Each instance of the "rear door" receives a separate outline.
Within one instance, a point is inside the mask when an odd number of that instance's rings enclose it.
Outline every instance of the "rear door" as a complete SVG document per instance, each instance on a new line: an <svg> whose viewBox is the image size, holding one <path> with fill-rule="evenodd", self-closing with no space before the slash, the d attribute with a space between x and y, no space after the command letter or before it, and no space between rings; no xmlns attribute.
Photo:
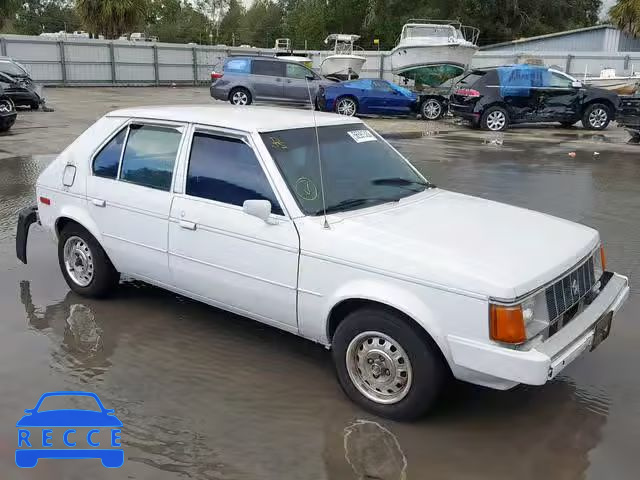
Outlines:
<svg viewBox="0 0 640 480"><path fill-rule="evenodd" d="M103 246L116 266L123 272L164 284L169 281L167 247L168 220L171 202L171 190L174 168L185 126L177 123L141 120L134 120L110 138L94 157L92 163L92 174L87 177L87 194L89 211L103 237Z"/></svg>
<svg viewBox="0 0 640 480"><path fill-rule="evenodd" d="M252 74L251 78L254 94L257 99L282 100L284 92L285 62L265 59L252 59Z"/></svg>
<svg viewBox="0 0 640 480"><path fill-rule="evenodd" d="M310 103L309 96L313 99L316 88L315 74L305 66L295 63L286 63L285 72L286 76L284 84L284 98L303 103Z"/></svg>

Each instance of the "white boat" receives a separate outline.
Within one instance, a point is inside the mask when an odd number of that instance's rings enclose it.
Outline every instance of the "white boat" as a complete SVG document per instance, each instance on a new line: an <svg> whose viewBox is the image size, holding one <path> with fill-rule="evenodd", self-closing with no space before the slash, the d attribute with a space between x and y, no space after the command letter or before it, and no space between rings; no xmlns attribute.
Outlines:
<svg viewBox="0 0 640 480"><path fill-rule="evenodd" d="M636 92L640 85L640 73L634 73L629 76L620 76L616 75L616 70L611 68L608 68L601 70L599 77L589 77L585 76L583 83L596 87L607 89L623 95L630 95Z"/></svg>
<svg viewBox="0 0 640 480"><path fill-rule="evenodd" d="M312 59L306 56L302 55L298 55L293 52L291 48L291 43L289 38L280 38L275 40L275 56L284 60L292 61L300 63L311 69L313 64Z"/></svg>
<svg viewBox="0 0 640 480"><path fill-rule="evenodd" d="M325 44L333 43L333 53L322 60L320 67L320 73L326 77L341 80L349 80L358 78L363 66L366 61L365 57L353 54L354 44L360 37L359 35L345 34L331 34L324 40Z"/></svg>
<svg viewBox="0 0 640 480"><path fill-rule="evenodd" d="M478 48L477 43L480 31L475 27L463 26L459 22L447 20L431 20L411 19L404 25L397 46L390 52L391 68L394 74L405 77L423 85L438 86L447 80L463 73L469 65L473 56Z"/></svg>

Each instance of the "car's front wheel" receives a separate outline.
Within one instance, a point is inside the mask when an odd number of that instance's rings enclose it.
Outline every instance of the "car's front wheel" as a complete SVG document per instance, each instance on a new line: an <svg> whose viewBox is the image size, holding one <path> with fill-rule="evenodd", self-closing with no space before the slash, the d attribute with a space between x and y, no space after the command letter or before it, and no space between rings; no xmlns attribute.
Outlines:
<svg viewBox="0 0 640 480"><path fill-rule="evenodd" d="M94 237L84 228L76 224L71 224L63 228L59 236L58 251L59 264L63 275L70 288L78 294L89 297L103 297L109 294L118 284L120 275L113 266L106 253Z"/></svg>
<svg viewBox="0 0 640 480"><path fill-rule="evenodd" d="M342 97L337 100L335 106L335 110L337 114L348 116L356 116L358 109L358 105L355 99L348 97Z"/></svg>
<svg viewBox="0 0 640 480"><path fill-rule="evenodd" d="M236 105L250 105L252 102L252 98L251 94L247 89L243 88L235 88L230 92L229 96L229 100L231 104Z"/></svg>
<svg viewBox="0 0 640 480"><path fill-rule="evenodd" d="M582 123L585 128L593 130L602 130L607 127L612 119L612 115L608 106L600 103L595 103L588 106L584 113L582 120Z"/></svg>
<svg viewBox="0 0 640 480"><path fill-rule="evenodd" d="M447 370L435 344L422 332L411 326L406 318L396 312L382 308L368 307L351 312L339 325L334 335L332 349L339 382L349 398L367 410L380 416L397 420L408 420L417 418L427 412L434 403L442 388Z"/></svg>
<svg viewBox="0 0 640 480"><path fill-rule="evenodd" d="M502 107L498 106L494 106L486 110L483 114L481 118L480 124L483 129L491 131L502 131L507 129L509 122L508 112Z"/></svg>

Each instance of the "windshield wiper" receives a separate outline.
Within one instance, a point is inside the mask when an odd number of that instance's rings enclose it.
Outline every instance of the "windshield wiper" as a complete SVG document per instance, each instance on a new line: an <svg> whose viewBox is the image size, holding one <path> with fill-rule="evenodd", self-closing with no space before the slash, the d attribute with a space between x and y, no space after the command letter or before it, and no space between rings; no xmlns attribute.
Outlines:
<svg viewBox="0 0 640 480"><path fill-rule="evenodd" d="M400 200L396 198L373 197L375 198L357 198L347 199L330 206L326 208L326 213L335 213L333 212L348 210L357 207L366 205L371 203L382 204L382 203L395 202ZM321 209L322 210L317 211L315 215L322 215L325 211Z"/></svg>
<svg viewBox="0 0 640 480"><path fill-rule="evenodd" d="M411 180L399 177L391 177L385 178L375 179L371 181L372 184L377 185L403 186L417 185L422 186L426 188L435 188L435 185L431 184L431 183L418 180Z"/></svg>

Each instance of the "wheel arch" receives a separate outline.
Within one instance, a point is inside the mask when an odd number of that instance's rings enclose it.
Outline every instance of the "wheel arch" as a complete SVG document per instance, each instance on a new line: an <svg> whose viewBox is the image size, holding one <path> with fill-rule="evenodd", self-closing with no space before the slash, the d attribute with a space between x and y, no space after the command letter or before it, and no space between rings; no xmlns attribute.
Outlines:
<svg viewBox="0 0 640 480"><path fill-rule="evenodd" d="M611 119L612 121L615 117L616 108L612 101L606 98L593 98L584 103L579 116L583 116L589 107L593 105L598 103L603 104L608 107L612 116Z"/></svg>
<svg viewBox="0 0 640 480"><path fill-rule="evenodd" d="M365 307L371 307L383 309L397 314L419 335L429 342L433 342L442 356L445 363L450 364L451 357L445 335L438 326L433 312L423 301L411 292L394 286L387 286L380 288L373 285L363 286L366 289L358 288L359 292L352 291L336 297L326 317L325 332L328 345L332 343L333 336L339 324L352 312Z"/></svg>

